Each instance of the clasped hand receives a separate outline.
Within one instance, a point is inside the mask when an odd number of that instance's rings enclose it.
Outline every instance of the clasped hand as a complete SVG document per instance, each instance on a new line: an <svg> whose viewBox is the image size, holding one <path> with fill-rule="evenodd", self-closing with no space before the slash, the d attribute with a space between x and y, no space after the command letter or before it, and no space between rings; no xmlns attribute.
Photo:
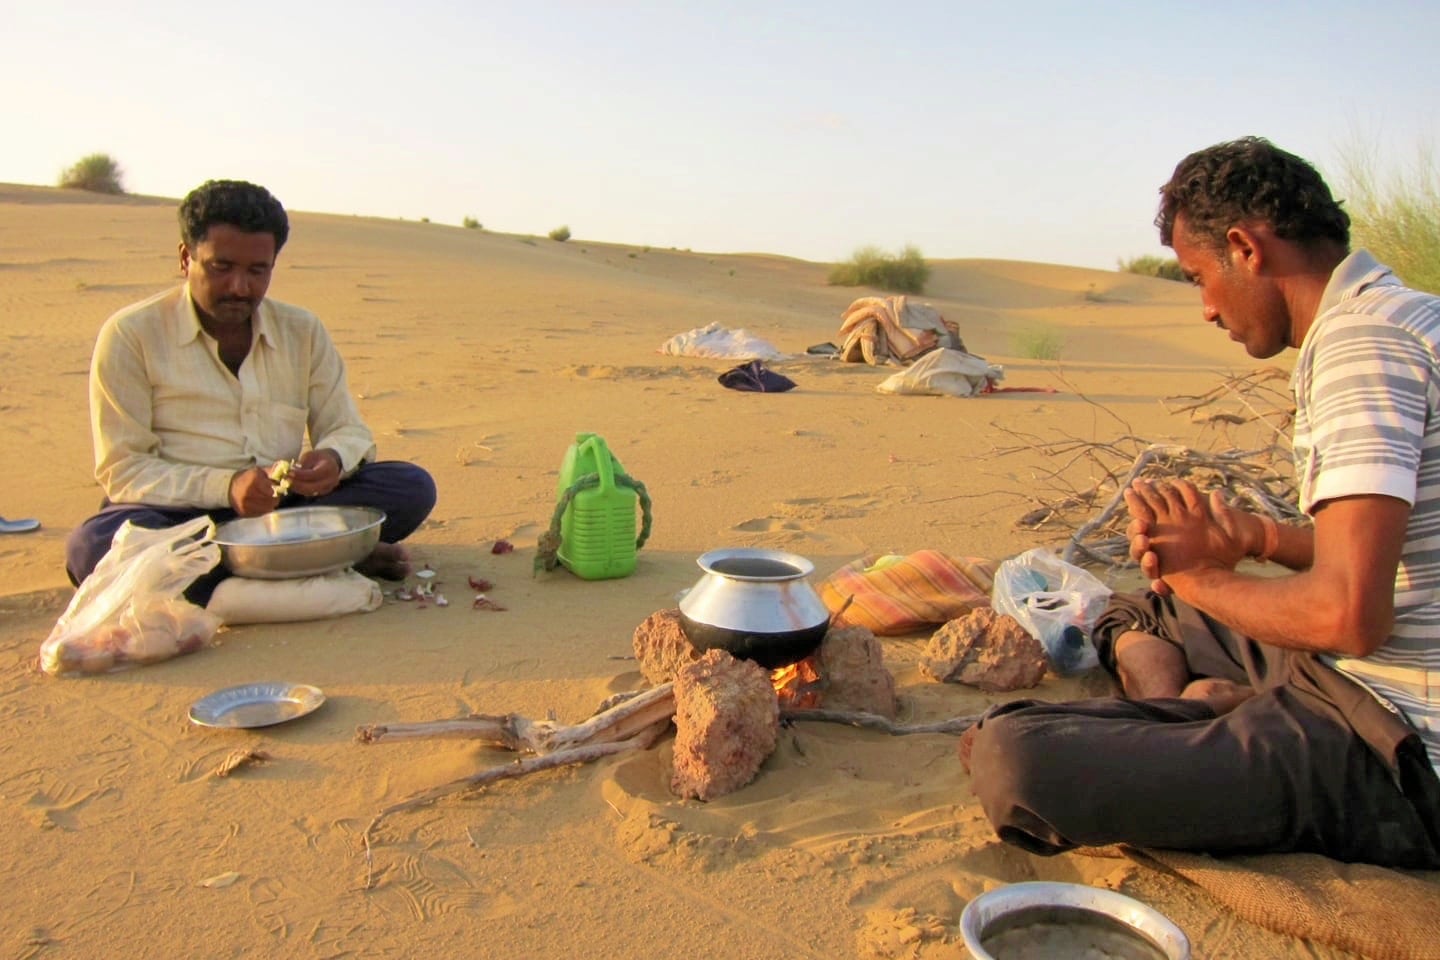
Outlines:
<svg viewBox="0 0 1440 960"><path fill-rule="evenodd" d="M295 461L288 474L289 492L306 497L317 497L330 493L338 486L341 478L341 468L338 454L328 449L306 451ZM232 478L229 493L232 508L240 517L260 516L276 508L281 499L267 469L259 466L237 472Z"/></svg>
<svg viewBox="0 0 1440 960"><path fill-rule="evenodd" d="M1146 480L1137 480L1123 492L1131 517L1127 528L1131 558L1136 561L1156 592L1167 596L1188 575L1207 569L1231 570L1250 553L1254 535L1249 525L1256 519L1228 505L1218 488L1205 498L1192 483L1181 480L1159 484Z"/></svg>

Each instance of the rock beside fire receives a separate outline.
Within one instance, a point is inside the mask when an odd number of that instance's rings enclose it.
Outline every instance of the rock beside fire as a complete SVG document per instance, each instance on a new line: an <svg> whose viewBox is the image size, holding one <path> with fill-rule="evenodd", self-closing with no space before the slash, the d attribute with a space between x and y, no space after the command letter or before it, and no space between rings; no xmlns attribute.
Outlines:
<svg viewBox="0 0 1440 960"><path fill-rule="evenodd" d="M988 692L1003 692L1032 687L1042 681L1047 669L1047 660L1043 647L1013 617L998 613L992 607L979 607L964 617L949 621L933 634L922 654L918 665L923 674L938 682L957 682L977 687Z"/></svg>
<svg viewBox="0 0 1440 960"><path fill-rule="evenodd" d="M641 673L650 684L657 685L674 680L679 670L696 659L698 654L684 632L678 607L658 611L648 617L634 631L632 645Z"/></svg>
<svg viewBox="0 0 1440 960"><path fill-rule="evenodd" d="M722 650L713 649L678 670L674 681L676 733L673 750L672 790L681 797L707 801L735 791L753 780L765 760L773 753L779 734L779 708L769 673L752 661L738 660Z"/></svg>
<svg viewBox="0 0 1440 960"><path fill-rule="evenodd" d="M829 629L817 654L818 671L824 682L823 704L826 708L859 710L894 719L897 712L894 678L884 666L882 645L867 627L857 625Z"/></svg>

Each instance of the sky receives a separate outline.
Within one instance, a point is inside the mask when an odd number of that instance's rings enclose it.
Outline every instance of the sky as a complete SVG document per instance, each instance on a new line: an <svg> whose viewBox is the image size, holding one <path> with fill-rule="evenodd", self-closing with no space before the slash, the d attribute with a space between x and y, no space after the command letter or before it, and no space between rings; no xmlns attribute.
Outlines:
<svg viewBox="0 0 1440 960"><path fill-rule="evenodd" d="M53 185L63 169L88 153L106 152L120 163L128 191L177 198L208 178L237 178L265 184L289 209L458 223L469 216L496 232L541 234L566 224L576 239L719 252L761 252L829 262L870 244L892 252L913 244L928 258L999 258L1112 268L1122 259L1164 253L1152 225L1158 189L1184 154L1223 140L1258 134L1312 161L1337 186L1345 157L1370 156L1382 178L1413 170L1440 133L1440 5L1431 0L1187 2L909 2L660 2L529 0L379 0L205 3L0 0L0 182Z"/></svg>

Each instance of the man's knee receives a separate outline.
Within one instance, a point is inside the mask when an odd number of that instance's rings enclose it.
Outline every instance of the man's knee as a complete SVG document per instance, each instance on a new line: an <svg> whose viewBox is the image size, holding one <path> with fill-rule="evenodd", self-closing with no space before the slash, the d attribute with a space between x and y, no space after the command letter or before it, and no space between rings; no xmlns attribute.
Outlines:
<svg viewBox="0 0 1440 960"><path fill-rule="evenodd" d="M997 714L985 719L976 731L970 756L971 786L998 836L1035 853L1052 855L1068 847L1038 811L1042 811L1058 798L1048 777L1054 765L1053 738L1047 738L1045 724L1021 711Z"/></svg>
<svg viewBox="0 0 1440 960"><path fill-rule="evenodd" d="M110 518L103 516L95 517L73 529L67 537L65 554L67 575L74 586L79 586L90 574L109 550L119 524L110 522Z"/></svg>
<svg viewBox="0 0 1440 960"><path fill-rule="evenodd" d="M364 465L330 498L332 502L369 505L384 510L387 516L381 535L383 541L393 543L405 539L429 516L437 500L437 489L433 478L423 467L403 461L382 461Z"/></svg>
<svg viewBox="0 0 1440 960"><path fill-rule="evenodd" d="M423 468L410 463L396 462L390 465L395 468L394 481L404 490L403 507L396 519L396 530L392 542L404 539L424 522L435 506L437 499L437 488L432 476Z"/></svg>
<svg viewBox="0 0 1440 960"><path fill-rule="evenodd" d="M427 517L437 501L438 492L434 479L427 471L416 465L410 464L412 472L411 479L415 493L417 507L423 507L423 514Z"/></svg>
<svg viewBox="0 0 1440 960"><path fill-rule="evenodd" d="M993 715L983 720L976 730L970 756L972 787L988 814L1008 808L1031 793L1037 777L1044 769L1046 751L1045 738L1037 725L1022 712L1006 712Z"/></svg>
<svg viewBox="0 0 1440 960"><path fill-rule="evenodd" d="M89 576L111 548L114 536L126 521L137 527L148 529L161 529L178 524L202 511L172 512L141 506L115 506L91 517L71 531L66 542L66 572L73 585L77 586Z"/></svg>

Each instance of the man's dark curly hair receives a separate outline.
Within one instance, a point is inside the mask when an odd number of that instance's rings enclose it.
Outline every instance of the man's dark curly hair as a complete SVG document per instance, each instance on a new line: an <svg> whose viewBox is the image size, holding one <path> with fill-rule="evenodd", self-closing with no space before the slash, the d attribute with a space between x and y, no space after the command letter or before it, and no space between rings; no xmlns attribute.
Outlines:
<svg viewBox="0 0 1440 960"><path fill-rule="evenodd" d="M288 238L288 218L281 203L263 187L243 181L225 180L210 180L190 192L181 203L178 213L182 240L191 251L204 239L211 225L224 224L252 233L268 232L275 237L275 250L277 255Z"/></svg>
<svg viewBox="0 0 1440 960"><path fill-rule="evenodd" d="M1172 247L1176 216L1184 214L1187 235L1217 251L1225 248L1227 230L1240 223L1267 222L1279 237L1305 246L1315 243L1333 243L1348 251L1350 219L1312 165L1262 138L1248 137L1223 143L1192 153L1178 164L1169 182L1160 188L1161 204L1155 221L1163 244Z"/></svg>

